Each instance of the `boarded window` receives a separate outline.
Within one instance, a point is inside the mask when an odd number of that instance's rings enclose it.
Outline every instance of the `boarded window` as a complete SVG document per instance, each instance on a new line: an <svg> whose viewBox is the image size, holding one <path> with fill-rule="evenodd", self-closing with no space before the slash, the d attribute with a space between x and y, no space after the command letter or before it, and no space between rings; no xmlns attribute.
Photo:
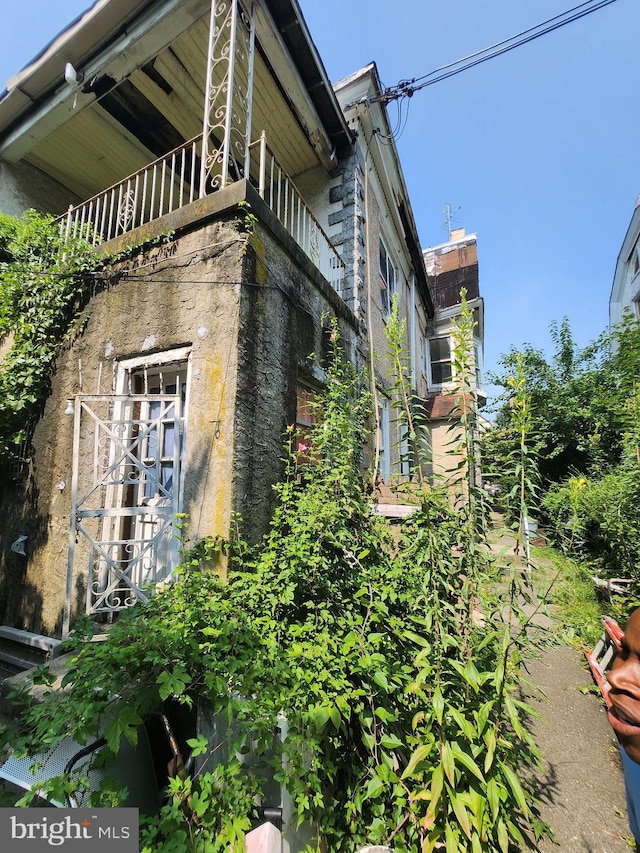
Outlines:
<svg viewBox="0 0 640 853"><path fill-rule="evenodd" d="M297 386L295 443L294 448L299 454L299 462L304 463L310 461L310 450L312 446L312 427L320 421L319 413L317 405L317 392L309 387L299 383Z"/></svg>

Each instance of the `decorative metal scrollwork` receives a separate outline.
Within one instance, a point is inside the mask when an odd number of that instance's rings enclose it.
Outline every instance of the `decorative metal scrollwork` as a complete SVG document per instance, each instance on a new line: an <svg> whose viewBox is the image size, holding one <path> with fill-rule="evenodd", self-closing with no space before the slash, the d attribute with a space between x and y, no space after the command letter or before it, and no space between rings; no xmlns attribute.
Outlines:
<svg viewBox="0 0 640 853"><path fill-rule="evenodd" d="M135 195L132 189L129 189L125 194L119 206L118 213L118 223L123 232L127 231L133 219L135 212Z"/></svg>
<svg viewBox="0 0 640 853"><path fill-rule="evenodd" d="M74 441L74 457L86 462L81 478L75 473L72 492L73 542L69 558L72 565L76 549L88 555L87 612L107 614L146 600L157 583L168 578L177 562L175 519L180 507L178 490L180 453L179 429L181 398L169 395L107 396L80 400L80 425ZM90 464L90 447L93 452L93 465Z"/></svg>
<svg viewBox="0 0 640 853"><path fill-rule="evenodd" d="M204 123L203 128L203 156L204 170L201 194L224 187L227 183L244 177L249 141L253 78L254 25L251 17L245 10L239 0L213 0L209 39Z"/></svg>

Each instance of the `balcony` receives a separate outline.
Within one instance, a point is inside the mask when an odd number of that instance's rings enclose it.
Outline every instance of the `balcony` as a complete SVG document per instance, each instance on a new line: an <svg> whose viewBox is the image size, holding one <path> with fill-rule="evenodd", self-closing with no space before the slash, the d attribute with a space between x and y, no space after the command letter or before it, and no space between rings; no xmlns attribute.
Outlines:
<svg viewBox="0 0 640 853"><path fill-rule="evenodd" d="M72 206L59 221L64 237L82 237L95 246L120 236L189 204L200 197L216 190L210 180L203 184L201 170L203 138L201 134L152 163L78 205ZM345 264L292 180L271 149L263 132L260 138L249 145L250 173L260 195L281 223L338 294L342 296Z"/></svg>

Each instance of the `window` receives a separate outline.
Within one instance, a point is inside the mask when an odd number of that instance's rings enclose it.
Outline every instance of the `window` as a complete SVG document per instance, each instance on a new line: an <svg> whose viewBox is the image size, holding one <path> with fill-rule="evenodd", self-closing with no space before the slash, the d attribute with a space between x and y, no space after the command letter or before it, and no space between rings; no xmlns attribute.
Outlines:
<svg viewBox="0 0 640 853"><path fill-rule="evenodd" d="M141 405L139 415L151 424L141 444L141 451L146 474L143 485L145 503L152 499L166 498L174 489L174 469L178 423L176 419L175 407L158 398L164 395L180 397L183 410L186 398L186 376L187 362L156 367L144 367L132 372L130 377L134 393L152 395L147 403Z"/></svg>
<svg viewBox="0 0 640 853"><path fill-rule="evenodd" d="M91 545L87 607L91 613L111 614L145 598L144 588L170 577L179 559L175 520L182 509L182 491L188 380L191 353L187 346L168 351L117 362L116 393L98 396L81 410L91 413L81 427L94 448L92 487L87 493L87 517L96 518L96 526L86 533L76 521L73 533L86 536Z"/></svg>
<svg viewBox="0 0 640 853"><path fill-rule="evenodd" d="M432 386L441 386L451 381L452 377L451 348L450 339L447 337L437 337L429 340L429 359L430 379L429 384Z"/></svg>
<svg viewBox="0 0 640 853"><path fill-rule="evenodd" d="M628 258L629 280L633 280L640 270L640 240L637 240Z"/></svg>
<svg viewBox="0 0 640 853"><path fill-rule="evenodd" d="M296 390L296 418L295 441L295 449L299 455L298 461L304 463L309 462L312 445L311 433L313 426L319 422L319 414L317 405L317 392L306 385L298 384Z"/></svg>
<svg viewBox="0 0 640 853"><path fill-rule="evenodd" d="M421 334L420 337L420 371L426 382L428 377L427 352L427 340L425 336Z"/></svg>
<svg viewBox="0 0 640 853"><path fill-rule="evenodd" d="M125 394L132 395L132 439L135 438L135 449L131 454L140 460L142 471L137 479L137 493L128 495L129 505L140 506L166 502L170 499L177 485L174 481L175 469L184 449L179 434L180 424L186 410L188 354L184 349L129 360L120 363L120 388ZM176 397L180 399L179 414L171 399Z"/></svg>
<svg viewBox="0 0 640 853"><path fill-rule="evenodd" d="M410 479L413 459L409 437L409 431L406 423L400 423L400 434L399 449L400 457L399 461L400 473L402 477Z"/></svg>
<svg viewBox="0 0 640 853"><path fill-rule="evenodd" d="M475 370L476 388L478 389L482 388L482 350L479 344L474 344L475 364Z"/></svg>
<svg viewBox="0 0 640 853"><path fill-rule="evenodd" d="M389 479L391 471L390 466L390 412L388 400L384 400L378 407L377 430L377 442L379 455L378 468L380 478L385 482Z"/></svg>
<svg viewBox="0 0 640 853"><path fill-rule="evenodd" d="M397 283L397 271L392 263L384 242L380 238L379 247L380 290L380 305L385 316L390 315L393 296L396 291Z"/></svg>

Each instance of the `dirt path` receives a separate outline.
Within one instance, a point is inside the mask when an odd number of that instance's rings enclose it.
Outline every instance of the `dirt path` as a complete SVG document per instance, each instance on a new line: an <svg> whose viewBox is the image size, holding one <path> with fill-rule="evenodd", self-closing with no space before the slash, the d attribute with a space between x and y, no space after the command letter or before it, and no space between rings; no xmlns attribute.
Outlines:
<svg viewBox="0 0 640 853"><path fill-rule="evenodd" d="M560 850L566 853L628 853L633 847L627 822L623 779L616 739L608 723L603 705L598 696L580 690L593 684L579 652L566 646L555 646L546 650L540 659L532 662L529 668L531 680L544 690L546 697L530 698L530 702L544 718L532 722L532 731L543 757L544 767L540 779L541 817L551 825L558 845L545 840L540 847L541 853L549 853Z"/></svg>
<svg viewBox="0 0 640 853"><path fill-rule="evenodd" d="M531 721L530 728L543 757L543 767L539 777L540 815L551 826L557 843L543 841L540 845L540 853L629 853L635 847L628 828L624 785L617 741L608 723L603 702L598 694L592 692L593 683L582 652L565 645L548 645L539 658L529 662L526 677L541 688L543 694L529 695L528 700L543 719ZM491 537L491 547L494 553L502 552L503 556L513 551L514 540L510 533L499 527L499 518ZM555 622L539 612L534 619L553 635Z"/></svg>

